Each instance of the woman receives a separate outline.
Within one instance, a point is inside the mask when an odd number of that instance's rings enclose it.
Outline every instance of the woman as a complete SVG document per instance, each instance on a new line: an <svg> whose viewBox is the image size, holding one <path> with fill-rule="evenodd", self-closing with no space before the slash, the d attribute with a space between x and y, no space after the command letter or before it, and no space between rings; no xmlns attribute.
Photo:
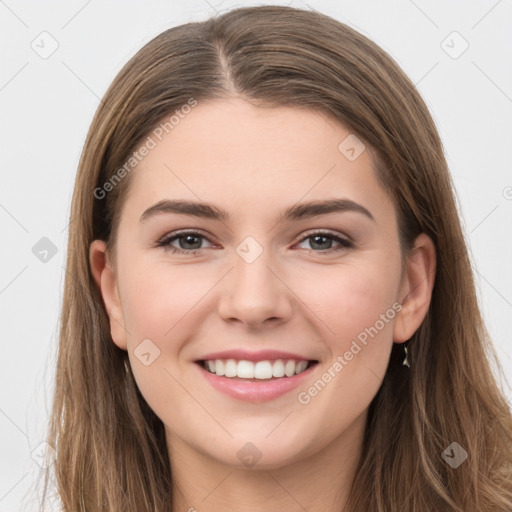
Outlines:
<svg viewBox="0 0 512 512"><path fill-rule="evenodd" d="M430 114L412 83L385 52L354 30L324 15L290 7L261 7L237 9L215 18L170 29L153 39L127 63L108 90L91 125L80 162L73 199L56 389L49 441L56 449L55 473L64 511L262 510L427 511L510 511L512 507L512 416L489 363L495 356L478 309L473 277L442 146Z"/></svg>

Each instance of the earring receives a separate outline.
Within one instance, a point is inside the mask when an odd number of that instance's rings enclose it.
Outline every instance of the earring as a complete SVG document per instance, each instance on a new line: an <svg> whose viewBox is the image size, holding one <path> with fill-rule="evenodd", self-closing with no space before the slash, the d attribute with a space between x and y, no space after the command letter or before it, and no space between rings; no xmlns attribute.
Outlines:
<svg viewBox="0 0 512 512"><path fill-rule="evenodd" d="M409 367L410 367L410 363L408 359L407 348L407 347L404 343L404 349L405 357L403 361L402 365Z"/></svg>

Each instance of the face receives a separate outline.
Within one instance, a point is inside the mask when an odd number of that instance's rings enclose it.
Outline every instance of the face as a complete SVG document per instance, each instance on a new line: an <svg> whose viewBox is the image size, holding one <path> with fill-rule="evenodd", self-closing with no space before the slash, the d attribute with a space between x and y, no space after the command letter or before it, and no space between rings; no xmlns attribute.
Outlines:
<svg viewBox="0 0 512 512"><path fill-rule="evenodd" d="M410 277L402 268L395 207L377 180L369 150L339 123L311 110L290 108L260 108L239 99L201 102L150 150L131 175L131 186L122 208L115 255L110 255L98 279L110 318L112 338L119 347L127 350L133 373L144 398L165 425L170 447L180 443L200 454L225 464L242 467L249 457L258 458L258 467L276 467L319 453L364 424L368 407L379 388L388 364L393 341L404 341L419 322L411 317L405 322L401 302L410 289Z"/></svg>

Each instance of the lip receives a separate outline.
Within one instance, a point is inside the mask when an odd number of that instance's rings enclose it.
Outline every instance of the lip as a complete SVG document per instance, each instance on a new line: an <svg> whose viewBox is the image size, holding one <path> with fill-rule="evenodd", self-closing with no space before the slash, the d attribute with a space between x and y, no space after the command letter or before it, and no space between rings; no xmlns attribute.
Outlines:
<svg viewBox="0 0 512 512"><path fill-rule="evenodd" d="M196 362L208 360L213 360L220 359L224 360L228 359L245 360L254 362L266 360L274 360L281 359L288 360L292 359L296 361L304 361L317 360L311 356L311 358L287 352L275 350L263 350L254 352L238 349L234 350L228 350L207 354L196 360Z"/></svg>
<svg viewBox="0 0 512 512"><path fill-rule="evenodd" d="M210 385L220 392L232 398L244 401L259 403L273 400L285 394L290 392L304 382L318 366L318 362L316 362L300 374L292 376L266 380L229 378L213 374L203 368L200 362L196 362L195 366ZM214 357L217 359L222 359L224 357ZM293 356L288 359L293 359L298 356ZM298 358L298 360L304 360L304 358Z"/></svg>

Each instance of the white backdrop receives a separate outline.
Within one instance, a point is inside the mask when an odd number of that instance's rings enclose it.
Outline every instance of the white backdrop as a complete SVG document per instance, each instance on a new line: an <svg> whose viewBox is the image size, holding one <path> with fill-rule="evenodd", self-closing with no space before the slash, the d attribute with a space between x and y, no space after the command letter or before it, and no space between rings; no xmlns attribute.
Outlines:
<svg viewBox="0 0 512 512"><path fill-rule="evenodd" d="M65 260L68 215L73 184L81 148L98 102L123 64L144 44L166 28L190 21L200 21L234 7L260 3L211 0L172 1L150 0L145 2L104 0L33 1L0 0L0 173L0 223L2 234L0 277L1 350L0 363L0 512L36 511L30 492L40 469L38 463L53 387L52 383ZM333 1L311 0L308 5L298 0L291 2L264 2L305 8L309 6L348 24L372 39L392 55L417 85L432 112L442 138L459 197L462 217L476 268L482 307L510 386L512 374L512 347L509 339L512 326L512 173L512 95L511 38L512 3L503 0L441 1L411 0ZM512 399L512 391L506 387L507 396Z"/></svg>

